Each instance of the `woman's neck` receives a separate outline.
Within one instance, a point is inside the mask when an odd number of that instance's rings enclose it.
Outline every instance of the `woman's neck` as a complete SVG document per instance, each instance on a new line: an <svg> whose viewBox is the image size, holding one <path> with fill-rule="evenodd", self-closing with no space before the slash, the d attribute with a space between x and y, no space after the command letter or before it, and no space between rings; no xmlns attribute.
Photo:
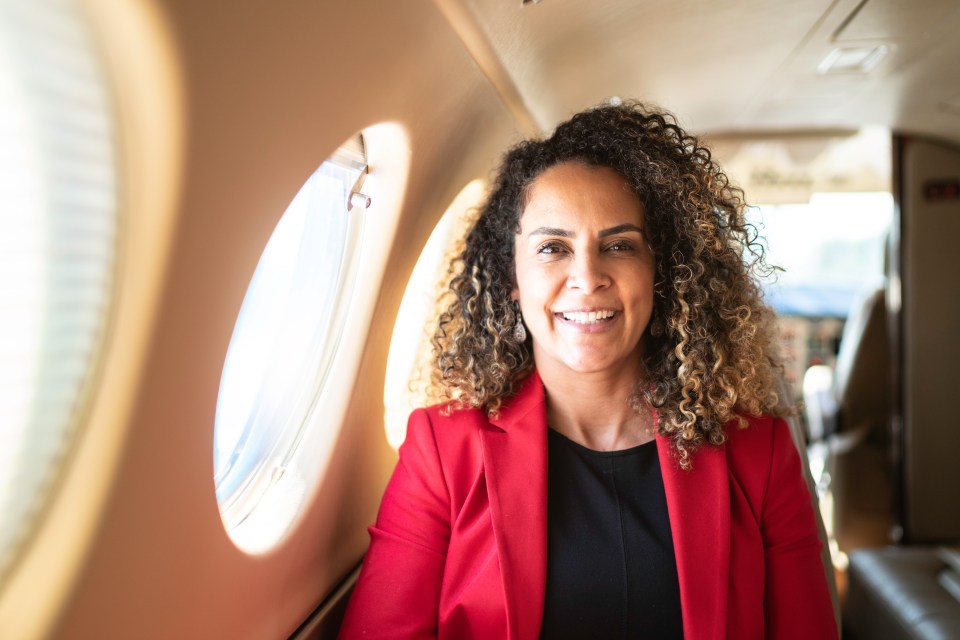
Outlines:
<svg viewBox="0 0 960 640"><path fill-rule="evenodd" d="M655 433L652 409L645 406L639 413L631 407L630 396L634 393L639 374L614 376L602 373L593 374L553 375L548 371L540 371L540 376L546 391L547 420L550 427L572 440L591 449L603 451L621 450L649 442L654 438Z"/></svg>

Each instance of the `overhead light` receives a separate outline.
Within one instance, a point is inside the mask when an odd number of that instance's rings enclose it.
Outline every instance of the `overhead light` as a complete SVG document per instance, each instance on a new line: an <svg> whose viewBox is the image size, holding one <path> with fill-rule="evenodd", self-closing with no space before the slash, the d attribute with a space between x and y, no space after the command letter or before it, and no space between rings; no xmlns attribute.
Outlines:
<svg viewBox="0 0 960 640"><path fill-rule="evenodd" d="M854 73L868 73L885 57L889 50L888 45L881 45L870 47L846 47L833 49L820 63L817 68L817 72L821 74Z"/></svg>

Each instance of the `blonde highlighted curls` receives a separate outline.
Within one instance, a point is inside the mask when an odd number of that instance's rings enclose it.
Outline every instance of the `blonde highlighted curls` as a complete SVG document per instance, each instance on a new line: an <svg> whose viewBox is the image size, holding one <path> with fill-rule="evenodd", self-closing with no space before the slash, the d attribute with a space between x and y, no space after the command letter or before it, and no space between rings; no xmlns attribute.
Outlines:
<svg viewBox="0 0 960 640"><path fill-rule="evenodd" d="M753 227L745 221L743 193L734 187L700 141L679 128L673 115L632 101L616 106L601 106L578 114L558 127L549 139L524 141L506 153L491 191L465 241L463 251L450 265L450 283L433 340L434 360L429 392L435 401L453 401L455 406L483 408L494 414L533 368L530 338L520 344L512 334L517 319L510 299L514 283L514 246L529 185L548 168L567 161L612 168L623 175L643 205L648 238L656 260L653 316L645 335L645 375L629 400L637 411L649 405L658 408L660 434L673 438L682 466L690 468L692 453L705 444L720 445L726 441L725 423L735 420L744 425L743 414L783 416L794 411L776 391L782 370L776 355L773 311L764 303L757 279L771 275Z"/></svg>

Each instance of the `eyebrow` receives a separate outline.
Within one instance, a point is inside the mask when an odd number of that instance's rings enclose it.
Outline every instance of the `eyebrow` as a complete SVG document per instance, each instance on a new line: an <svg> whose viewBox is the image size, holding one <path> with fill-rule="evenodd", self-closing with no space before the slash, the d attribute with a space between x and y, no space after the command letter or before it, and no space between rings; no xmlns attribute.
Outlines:
<svg viewBox="0 0 960 640"><path fill-rule="evenodd" d="M599 236L601 238L632 231L643 234L643 229L636 225L630 223L626 223L599 231ZM573 237L575 234L571 231L560 228L544 227L538 227L530 232L528 236L541 235L545 235L563 237Z"/></svg>
<svg viewBox="0 0 960 640"><path fill-rule="evenodd" d="M626 223L603 230L599 233L599 237L605 237L631 231L637 232L642 235L643 233L643 229L635 224Z"/></svg>

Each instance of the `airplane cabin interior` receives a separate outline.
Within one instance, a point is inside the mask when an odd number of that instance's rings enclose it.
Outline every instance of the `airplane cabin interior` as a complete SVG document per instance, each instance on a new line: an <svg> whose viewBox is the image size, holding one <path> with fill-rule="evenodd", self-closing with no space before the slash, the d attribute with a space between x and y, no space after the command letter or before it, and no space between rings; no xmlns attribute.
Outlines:
<svg viewBox="0 0 960 640"><path fill-rule="evenodd" d="M785 388L802 409L791 425L822 520L825 571L833 586L838 623L848 640L960 638L960 425L952 406L960 357L960 4L952 0L461 0L228 2L224 0L0 0L0 290L7 301L0 317L0 638L334 638L369 541L368 532L396 460L429 346L437 284L505 149L593 105L634 99L662 106L705 142L751 206L748 214L780 272L763 290L779 317Z"/></svg>

